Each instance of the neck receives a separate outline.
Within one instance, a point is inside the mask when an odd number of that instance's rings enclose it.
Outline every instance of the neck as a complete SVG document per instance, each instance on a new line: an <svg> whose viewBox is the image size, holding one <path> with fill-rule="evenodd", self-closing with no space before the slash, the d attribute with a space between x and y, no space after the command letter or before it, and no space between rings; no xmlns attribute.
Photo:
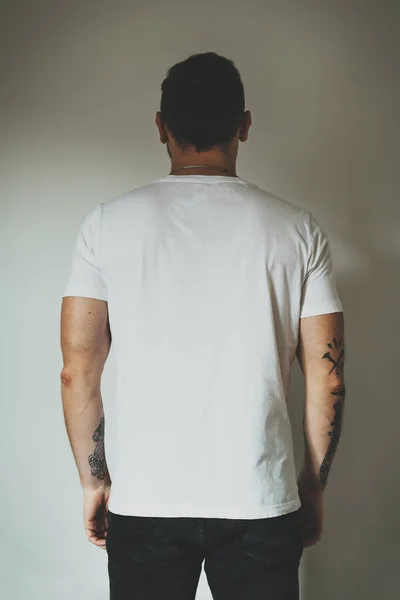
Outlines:
<svg viewBox="0 0 400 600"><path fill-rule="evenodd" d="M195 175L236 176L236 166L235 161L228 156L220 153L213 153L195 153L190 155L186 155L171 159L171 172L176 175ZM186 168L195 165L205 165L205 166L193 168ZM214 169L209 168L214 166Z"/></svg>

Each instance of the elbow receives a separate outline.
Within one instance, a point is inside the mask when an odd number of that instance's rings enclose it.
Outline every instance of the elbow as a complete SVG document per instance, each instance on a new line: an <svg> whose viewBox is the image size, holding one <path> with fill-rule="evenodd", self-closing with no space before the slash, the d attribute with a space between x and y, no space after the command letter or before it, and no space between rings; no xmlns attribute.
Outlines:
<svg viewBox="0 0 400 600"><path fill-rule="evenodd" d="M84 368L83 369L73 365L69 366L64 366L61 371L60 376L61 383L63 387L69 388L74 386L83 380L86 380L91 377L91 373L86 372Z"/></svg>
<svg viewBox="0 0 400 600"><path fill-rule="evenodd" d="M329 389L331 393L332 394L336 396L340 396L344 398L345 394L345 385L344 378L342 375L341 377L337 377L334 381L331 381L329 385Z"/></svg>
<svg viewBox="0 0 400 600"><path fill-rule="evenodd" d="M88 367L80 365L81 366L75 366L63 367L60 374L60 379L62 388L67 389L75 388L84 386L87 387L87 386L95 388L99 387L101 379L101 372L96 365Z"/></svg>
<svg viewBox="0 0 400 600"><path fill-rule="evenodd" d="M60 378L62 386L67 387L71 387L72 384L74 380L74 378L70 371L65 370L67 369L62 369L61 373L60 374Z"/></svg>

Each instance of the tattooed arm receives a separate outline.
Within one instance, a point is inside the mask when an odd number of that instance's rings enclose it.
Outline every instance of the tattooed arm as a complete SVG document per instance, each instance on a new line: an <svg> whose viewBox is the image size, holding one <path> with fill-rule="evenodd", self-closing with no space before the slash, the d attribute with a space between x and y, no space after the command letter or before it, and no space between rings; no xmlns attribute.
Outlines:
<svg viewBox="0 0 400 600"><path fill-rule="evenodd" d="M299 362L305 377L306 391L304 418L305 460L301 478L309 487L323 491L326 487L329 473L340 436L343 417L345 393L344 372L344 331L343 312L305 318L300 320L299 344L297 354Z"/></svg>
<svg viewBox="0 0 400 600"><path fill-rule="evenodd" d="M64 364L61 373L62 401L66 428L79 474L81 484L84 489L100 489L111 485L104 452L104 414L100 389L101 375L110 349L111 339L108 318L107 301L80 297L67 297L63 299L61 315L61 344Z"/></svg>

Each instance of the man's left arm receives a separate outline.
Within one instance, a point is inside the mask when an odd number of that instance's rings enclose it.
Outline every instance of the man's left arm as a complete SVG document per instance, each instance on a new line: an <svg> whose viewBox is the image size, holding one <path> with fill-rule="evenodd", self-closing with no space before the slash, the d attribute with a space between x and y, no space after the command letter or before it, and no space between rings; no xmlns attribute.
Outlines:
<svg viewBox="0 0 400 600"><path fill-rule="evenodd" d="M106 301L91 298L67 296L63 299L61 313L61 346L63 358L63 367L61 373L62 404L67 432L79 474L80 481L84 492L84 523L88 539L96 545L105 548L105 539L107 532L107 507L111 484L107 466L104 448L104 414L100 388L103 369L110 349L111 339L108 315L108 305Z"/></svg>

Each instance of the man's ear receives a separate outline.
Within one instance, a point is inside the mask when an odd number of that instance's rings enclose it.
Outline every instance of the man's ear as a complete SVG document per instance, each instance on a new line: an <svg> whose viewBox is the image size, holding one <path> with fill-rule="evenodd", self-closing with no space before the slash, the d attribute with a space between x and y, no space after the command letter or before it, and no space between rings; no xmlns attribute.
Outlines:
<svg viewBox="0 0 400 600"><path fill-rule="evenodd" d="M247 141L248 137L248 132L252 122L251 112L248 109L244 114L244 121L242 126L240 130L239 139L239 140L243 142Z"/></svg>
<svg viewBox="0 0 400 600"><path fill-rule="evenodd" d="M156 124L159 132L160 142L164 144L168 142L168 136L162 121L161 112L157 110L155 121Z"/></svg>

